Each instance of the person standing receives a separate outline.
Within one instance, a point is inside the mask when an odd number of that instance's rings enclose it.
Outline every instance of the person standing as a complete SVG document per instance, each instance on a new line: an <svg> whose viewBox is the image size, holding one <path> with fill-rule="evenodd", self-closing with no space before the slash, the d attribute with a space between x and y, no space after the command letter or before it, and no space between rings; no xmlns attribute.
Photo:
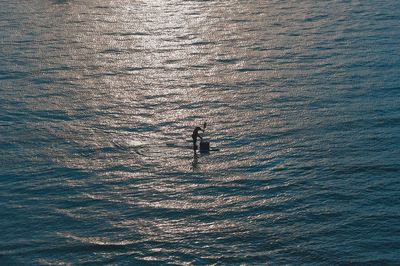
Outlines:
<svg viewBox="0 0 400 266"><path fill-rule="evenodd" d="M193 150L196 151L198 147L197 146L197 138L200 138L200 142L201 141L204 139L199 135L199 131L203 131L204 133L204 130L199 127L196 127L193 132L192 136L193 142Z"/></svg>

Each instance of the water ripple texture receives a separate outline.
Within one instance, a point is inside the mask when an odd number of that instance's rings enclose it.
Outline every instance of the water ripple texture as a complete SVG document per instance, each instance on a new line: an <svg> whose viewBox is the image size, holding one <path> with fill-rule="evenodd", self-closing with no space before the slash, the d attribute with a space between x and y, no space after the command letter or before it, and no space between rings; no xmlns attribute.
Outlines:
<svg viewBox="0 0 400 266"><path fill-rule="evenodd" d="M0 265L254 265L345 264L400 265L400 182L400 87L400 42L399 33L400 1L269 1L101 0L78 1L72 0L15 1L2 0L0 11ZM207 126L204 136L215 150L207 154L193 153L191 139L192 130L205 122Z"/></svg>

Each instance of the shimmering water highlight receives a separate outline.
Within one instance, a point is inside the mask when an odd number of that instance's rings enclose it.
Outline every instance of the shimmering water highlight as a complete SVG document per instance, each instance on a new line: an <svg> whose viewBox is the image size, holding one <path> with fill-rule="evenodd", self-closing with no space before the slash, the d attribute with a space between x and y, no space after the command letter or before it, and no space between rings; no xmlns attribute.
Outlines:
<svg viewBox="0 0 400 266"><path fill-rule="evenodd" d="M375 3L371 1L166 1L90 0L16 1L3 0L0 9L0 226L0 263L7 265L77 265L208 264L227 265L250 264L292 265L305 264L400 264L399 175L400 171L399 32L400 2L385 0ZM205 136L220 151L194 155L191 146L191 131L207 120Z"/></svg>

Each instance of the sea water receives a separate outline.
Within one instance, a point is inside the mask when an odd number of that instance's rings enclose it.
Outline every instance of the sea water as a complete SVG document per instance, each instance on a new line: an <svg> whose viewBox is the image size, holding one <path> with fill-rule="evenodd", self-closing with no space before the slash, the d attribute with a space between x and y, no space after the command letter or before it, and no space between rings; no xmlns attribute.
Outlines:
<svg viewBox="0 0 400 266"><path fill-rule="evenodd" d="M255 264L400 264L400 34L400 1L389 0L373 1L270 1L98 0L2 0L0 8L0 265L71 265L214 264L222 265ZM192 130L205 122L207 126L204 135L217 151L204 154L193 152L191 138Z"/></svg>

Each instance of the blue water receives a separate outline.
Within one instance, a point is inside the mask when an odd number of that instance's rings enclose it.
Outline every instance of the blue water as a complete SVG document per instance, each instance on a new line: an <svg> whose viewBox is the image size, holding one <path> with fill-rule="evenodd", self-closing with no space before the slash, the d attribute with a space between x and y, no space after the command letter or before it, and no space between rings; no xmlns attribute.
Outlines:
<svg viewBox="0 0 400 266"><path fill-rule="evenodd" d="M0 12L0 265L68 265L215 264L219 265L258 264L282 265L321 264L400 265L400 255L400 1L389 0L373 1L198 1L24 0L18 1L2 0ZM194 155L191 146L192 129L208 122L204 137L219 151Z"/></svg>

